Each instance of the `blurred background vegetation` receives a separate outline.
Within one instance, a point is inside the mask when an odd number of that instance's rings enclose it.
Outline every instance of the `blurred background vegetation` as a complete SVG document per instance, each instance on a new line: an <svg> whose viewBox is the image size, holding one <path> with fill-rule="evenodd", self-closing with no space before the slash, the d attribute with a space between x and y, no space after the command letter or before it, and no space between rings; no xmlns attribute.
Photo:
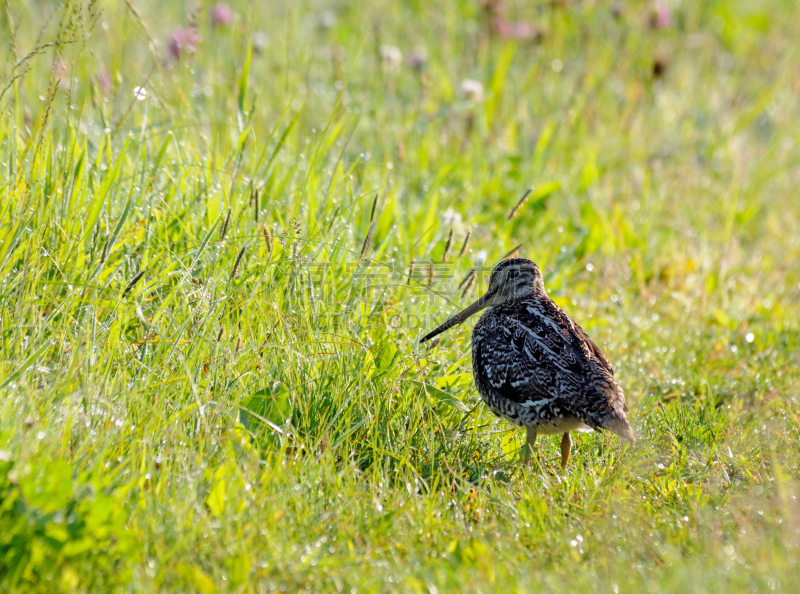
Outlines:
<svg viewBox="0 0 800 594"><path fill-rule="evenodd" d="M0 539L0 583L8 590L358 591L529 590L673 591L794 590L798 587L800 424L796 411L800 334L800 202L798 4L789 0L629 1L327 1L215 2L111 0L6 1L0 11ZM551 295L608 353L626 393L639 441L629 448L604 433L577 437L575 463L562 474L555 462L557 441L541 440L539 465L524 469L518 455L523 435L485 410L472 384L468 324L427 350L416 340L484 288L488 269L510 252L529 257L542 266Z"/></svg>

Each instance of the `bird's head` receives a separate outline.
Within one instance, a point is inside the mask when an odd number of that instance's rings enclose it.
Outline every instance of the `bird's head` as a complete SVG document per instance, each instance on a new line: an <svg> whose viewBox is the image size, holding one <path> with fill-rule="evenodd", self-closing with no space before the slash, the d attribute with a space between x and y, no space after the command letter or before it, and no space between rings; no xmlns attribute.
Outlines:
<svg viewBox="0 0 800 594"><path fill-rule="evenodd" d="M533 262L524 258L511 258L499 263L494 269L490 278L489 286L485 294L468 307L449 319L443 324L422 338L420 342L424 342L452 327L464 321L477 312L485 308L531 298L545 294L544 284L542 274L538 266Z"/></svg>
<svg viewBox="0 0 800 594"><path fill-rule="evenodd" d="M486 305L496 305L512 301L519 301L544 292L544 283L542 274L538 266L530 260L523 258L512 258L499 263L493 270L486 294L491 302Z"/></svg>

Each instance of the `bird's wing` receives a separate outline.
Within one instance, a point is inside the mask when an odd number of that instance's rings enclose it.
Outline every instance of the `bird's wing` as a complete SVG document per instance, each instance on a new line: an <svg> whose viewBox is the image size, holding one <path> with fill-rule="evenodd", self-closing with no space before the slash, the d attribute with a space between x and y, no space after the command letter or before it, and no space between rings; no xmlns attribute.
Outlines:
<svg viewBox="0 0 800 594"><path fill-rule="evenodd" d="M517 311L512 315L496 312L497 323L476 328L476 333L491 332L491 336L479 341L473 355L488 381L500 395L523 406L542 406L548 403L556 403L590 426L597 426L596 416L606 409L624 405L624 400L605 356L598 356L599 348L559 309L553 304L557 311L530 308L525 311Z"/></svg>
<svg viewBox="0 0 800 594"><path fill-rule="evenodd" d="M484 330L485 337L478 336L483 329L476 326L473 342L473 356L476 369L480 369L486 380L499 395L513 402L529 406L554 399L555 393L555 370L539 361L538 350L529 354L526 345L529 340L528 331L514 320L507 320L499 316L499 322L490 329Z"/></svg>
<svg viewBox="0 0 800 594"><path fill-rule="evenodd" d="M622 390L614 378L614 370L612 364L602 351L578 324L573 321L555 303L551 301L544 306L548 311L548 315L552 315L568 328L572 338L571 342L574 348L587 355L586 361L590 375L594 377L593 386L608 402L612 409L621 408L623 412L627 413L629 409L625 402Z"/></svg>
<svg viewBox="0 0 800 594"><path fill-rule="evenodd" d="M579 325L573 322L573 326L575 333L580 340L584 342L591 352L601 365L605 367L609 373L613 376L614 372L612 365L606 356L601 350Z"/></svg>

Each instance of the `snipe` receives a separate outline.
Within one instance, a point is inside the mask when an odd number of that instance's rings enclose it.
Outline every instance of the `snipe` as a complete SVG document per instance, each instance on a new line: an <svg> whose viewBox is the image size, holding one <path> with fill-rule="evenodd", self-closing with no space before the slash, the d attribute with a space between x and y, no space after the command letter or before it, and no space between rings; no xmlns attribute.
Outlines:
<svg viewBox="0 0 800 594"><path fill-rule="evenodd" d="M494 413L527 430L527 449L525 459L529 463L537 435L564 434L561 443L562 467L567 465L572 445L570 431L607 429L632 442L636 440L625 414L628 409L609 360L579 326L550 299L546 292L541 271L535 263L522 257L502 261L493 270L487 292L474 303L422 338L421 342L427 341L485 308L472 333L473 374L480 396Z"/></svg>

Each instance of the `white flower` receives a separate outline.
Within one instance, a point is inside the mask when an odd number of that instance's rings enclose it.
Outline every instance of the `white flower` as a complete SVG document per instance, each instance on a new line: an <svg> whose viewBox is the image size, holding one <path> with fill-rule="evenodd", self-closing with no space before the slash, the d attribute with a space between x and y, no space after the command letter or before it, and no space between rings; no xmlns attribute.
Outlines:
<svg viewBox="0 0 800 594"><path fill-rule="evenodd" d="M326 10L320 14L319 19L319 25L322 29L327 30L332 28L336 24L337 20L336 16L334 12L330 10Z"/></svg>
<svg viewBox="0 0 800 594"><path fill-rule="evenodd" d="M259 54L263 53L267 47L269 39L267 34L263 32L254 32L252 38L252 46L254 51Z"/></svg>
<svg viewBox="0 0 800 594"><path fill-rule="evenodd" d="M464 79L461 84L461 92L467 99L473 102L479 102L483 100L484 89L482 84L478 81L471 79Z"/></svg>
<svg viewBox="0 0 800 594"><path fill-rule="evenodd" d="M403 54L399 48L395 46L381 46L379 53L385 69L388 70L393 70L400 64L403 58Z"/></svg>
<svg viewBox="0 0 800 594"><path fill-rule="evenodd" d="M452 208L448 208L443 214L441 219L444 225L447 226L460 227L462 222L462 218L460 214L455 212Z"/></svg>

